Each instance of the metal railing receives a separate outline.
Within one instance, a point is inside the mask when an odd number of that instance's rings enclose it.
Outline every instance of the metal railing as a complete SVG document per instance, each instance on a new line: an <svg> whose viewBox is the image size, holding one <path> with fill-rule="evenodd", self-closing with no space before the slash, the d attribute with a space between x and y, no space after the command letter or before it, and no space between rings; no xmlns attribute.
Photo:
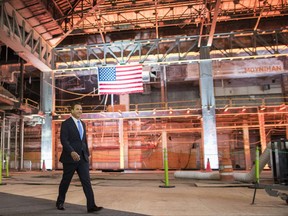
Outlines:
<svg viewBox="0 0 288 216"><path fill-rule="evenodd" d="M221 108L228 107L233 108L250 107L273 106L287 105L288 97L269 96L267 97L219 97L215 98L216 108ZM201 102L199 98L197 99L191 100L160 102L143 103L131 104L129 106L129 111L150 111L154 110L183 109L201 109ZM82 105L83 113L92 113L103 112L107 111L107 107L110 105ZM58 114L64 114L70 112L70 106L56 106L54 111Z"/></svg>
<svg viewBox="0 0 288 216"><path fill-rule="evenodd" d="M39 109L39 103L31 99L27 98L24 99L24 104L32 108Z"/></svg>

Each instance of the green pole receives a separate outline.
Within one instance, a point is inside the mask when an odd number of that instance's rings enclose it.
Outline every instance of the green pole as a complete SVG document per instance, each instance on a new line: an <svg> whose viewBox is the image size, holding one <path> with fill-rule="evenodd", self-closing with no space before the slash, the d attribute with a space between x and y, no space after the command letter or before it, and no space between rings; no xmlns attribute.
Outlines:
<svg viewBox="0 0 288 216"><path fill-rule="evenodd" d="M6 156L6 177L9 177L9 157L7 153Z"/></svg>
<svg viewBox="0 0 288 216"><path fill-rule="evenodd" d="M168 167L168 163L167 150L168 149L164 148L164 163L165 177L165 186L169 186L169 180Z"/></svg>
<svg viewBox="0 0 288 216"><path fill-rule="evenodd" d="M162 188L173 188L176 186L169 186L169 181L168 166L168 159L167 148L165 148L163 149L164 157L164 166L165 180L165 184L164 186L162 185L158 187Z"/></svg>
<svg viewBox="0 0 288 216"><path fill-rule="evenodd" d="M259 183L260 176L259 161L259 148L257 145L256 149L256 153L255 166L255 177L256 183Z"/></svg>
<svg viewBox="0 0 288 216"><path fill-rule="evenodd" d="M2 153L0 150L0 185L2 185L2 161L3 161L2 157Z"/></svg>

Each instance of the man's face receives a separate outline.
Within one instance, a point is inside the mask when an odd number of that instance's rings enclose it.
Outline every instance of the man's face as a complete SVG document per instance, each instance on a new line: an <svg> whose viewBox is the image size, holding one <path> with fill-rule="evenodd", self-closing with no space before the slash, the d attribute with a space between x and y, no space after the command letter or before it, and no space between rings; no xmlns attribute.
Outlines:
<svg viewBox="0 0 288 216"><path fill-rule="evenodd" d="M80 105L76 105L75 104L74 109L71 110L71 112L72 116L76 118L77 119L79 119L81 117L82 111L82 106Z"/></svg>

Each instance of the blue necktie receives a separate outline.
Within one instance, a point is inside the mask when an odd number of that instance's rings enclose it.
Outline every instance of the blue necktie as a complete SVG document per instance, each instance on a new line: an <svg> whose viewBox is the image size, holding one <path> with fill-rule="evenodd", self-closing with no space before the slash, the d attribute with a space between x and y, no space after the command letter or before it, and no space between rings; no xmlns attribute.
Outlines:
<svg viewBox="0 0 288 216"><path fill-rule="evenodd" d="M82 125L80 121L80 120L77 121L79 133L80 135L81 140L83 136L83 130Z"/></svg>

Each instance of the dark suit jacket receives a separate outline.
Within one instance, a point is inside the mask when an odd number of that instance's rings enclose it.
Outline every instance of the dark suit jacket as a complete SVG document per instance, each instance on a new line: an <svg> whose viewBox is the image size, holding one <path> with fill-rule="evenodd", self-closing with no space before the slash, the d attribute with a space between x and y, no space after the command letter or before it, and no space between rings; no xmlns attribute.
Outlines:
<svg viewBox="0 0 288 216"><path fill-rule="evenodd" d="M60 162L65 163L77 163L71 156L71 152L74 151L76 152L88 162L89 160L89 153L86 135L86 128L85 124L81 121L84 130L83 139L81 140L78 130L78 129L73 120L72 117L70 117L62 123L61 128L60 137L61 143L63 147L62 153L60 157Z"/></svg>

